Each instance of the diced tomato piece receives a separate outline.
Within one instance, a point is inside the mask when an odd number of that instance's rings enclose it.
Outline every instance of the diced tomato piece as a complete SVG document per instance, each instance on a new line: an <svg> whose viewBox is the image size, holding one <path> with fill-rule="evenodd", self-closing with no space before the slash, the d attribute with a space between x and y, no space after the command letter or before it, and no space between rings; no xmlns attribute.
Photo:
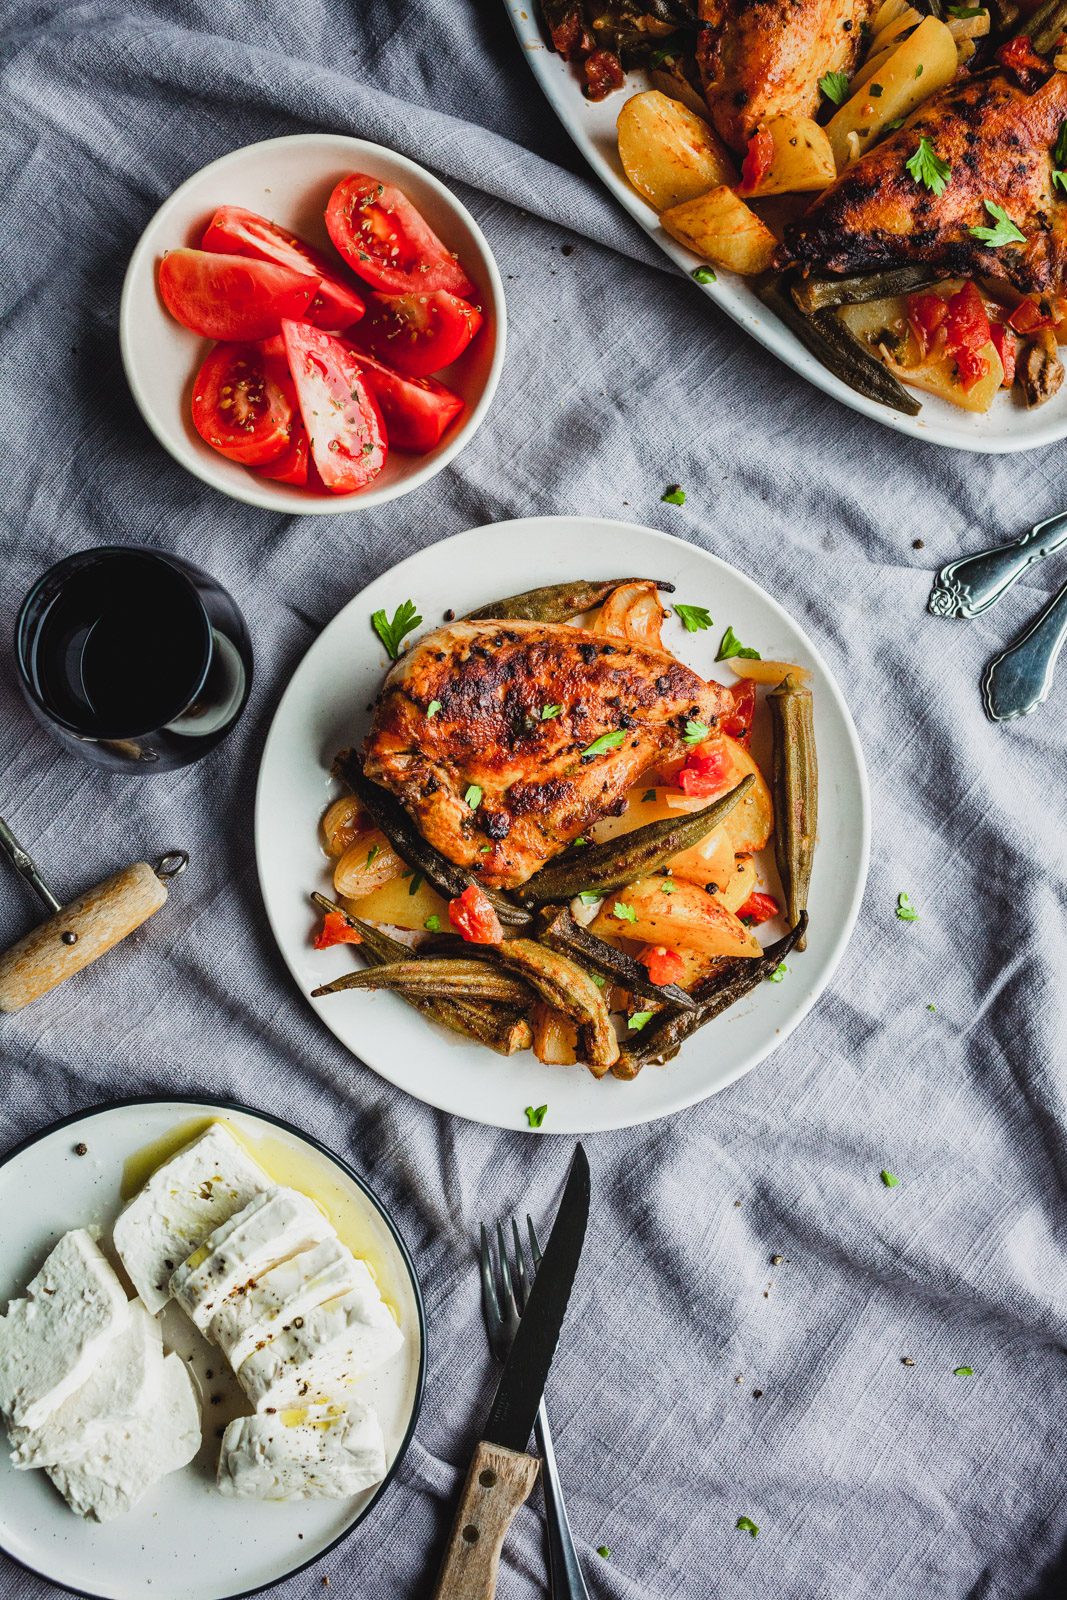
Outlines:
<svg viewBox="0 0 1067 1600"><path fill-rule="evenodd" d="M1017 352L1017 340L1011 329L1002 324L992 324L991 329L991 340L1000 358L1004 372L1002 387L1010 388L1014 382Z"/></svg>
<svg viewBox="0 0 1067 1600"><path fill-rule="evenodd" d="M221 343L214 348L200 368L193 386L192 418L199 435L220 454L245 465L257 467L278 460L290 447L292 427L297 417L297 399L289 367L280 349L280 339L257 343Z"/></svg>
<svg viewBox="0 0 1067 1600"><path fill-rule="evenodd" d="M448 912L450 922L466 941L491 945L502 944L503 936L502 928L492 905L485 893L476 885L472 884L458 897L449 901Z"/></svg>
<svg viewBox="0 0 1067 1600"><path fill-rule="evenodd" d="M588 38L582 0L567 0L565 6L553 6L551 16L545 13L545 21L550 33L553 47L567 60L576 52L592 48Z"/></svg>
<svg viewBox="0 0 1067 1600"><path fill-rule="evenodd" d="M682 982L686 975L685 962L679 953L664 946L648 946L640 953L638 960L647 968L651 981L658 986Z"/></svg>
<svg viewBox="0 0 1067 1600"><path fill-rule="evenodd" d="M398 296L371 293L368 297L368 315L358 334L357 342L367 347L382 361L404 376L411 378L427 377L449 365L459 357L480 329L483 319L480 311L461 298L443 290Z"/></svg>
<svg viewBox="0 0 1067 1600"><path fill-rule="evenodd" d="M726 746L722 742L712 741L700 746L690 753L677 776L678 785L687 795L695 797L712 797L726 791L732 769L732 762Z"/></svg>
<svg viewBox="0 0 1067 1600"><path fill-rule="evenodd" d="M622 87L624 80L624 74L618 54L606 49L593 49L584 62L586 81L583 93L590 101L598 102L614 91Z"/></svg>
<svg viewBox="0 0 1067 1600"><path fill-rule="evenodd" d="M391 447L419 452L431 450L438 444L444 432L464 409L463 399L434 378L413 379L402 377L364 351L355 348L355 354L367 384L374 394L382 410Z"/></svg>
<svg viewBox="0 0 1067 1600"><path fill-rule="evenodd" d="M400 190L365 174L353 173L341 181L333 191L324 216L331 240L358 276L386 294L427 293L441 289L468 298L476 290L459 263Z"/></svg>
<svg viewBox="0 0 1067 1600"><path fill-rule="evenodd" d="M282 325L282 334L314 463L325 486L333 493L348 494L363 488L381 472L388 455L387 431L379 404L364 381L357 358L348 345L305 322L285 320Z"/></svg>
<svg viewBox="0 0 1067 1600"><path fill-rule="evenodd" d="M919 293L908 295L906 303L909 323L924 356L930 355L937 341L937 336L943 325L948 313L948 303L937 294Z"/></svg>
<svg viewBox="0 0 1067 1600"><path fill-rule="evenodd" d="M1032 93L1048 79L1052 71L1052 64L1036 53L1029 37L1021 36L1009 40L996 51L996 59L1014 78L1021 89L1027 93Z"/></svg>
<svg viewBox="0 0 1067 1600"><path fill-rule="evenodd" d="M779 909L777 902L771 896L754 891L736 912L738 918L753 925L759 925L778 915Z"/></svg>
<svg viewBox="0 0 1067 1600"><path fill-rule="evenodd" d="M191 249L178 249L166 253L159 267L159 291L169 311L183 326L204 337L226 342L262 340L278 333L282 318L303 318L318 289L318 278L274 263Z"/></svg>
<svg viewBox="0 0 1067 1600"><path fill-rule="evenodd" d="M719 725L722 732L741 744L745 749L749 748L755 711L756 697L755 682L750 679L742 679L730 689L733 701L732 707L721 716Z"/></svg>
<svg viewBox="0 0 1067 1600"><path fill-rule="evenodd" d="M323 254L288 230L253 212L237 206L222 206L216 212L201 241L203 251L242 256L272 262L318 278L319 286L304 319L332 331L345 329L363 317L365 309L361 298L343 279Z"/></svg>
<svg viewBox="0 0 1067 1600"><path fill-rule="evenodd" d="M343 913L334 911L325 913L323 925L314 942L314 949L319 950L328 948L340 943L361 944L362 938Z"/></svg>
<svg viewBox="0 0 1067 1600"><path fill-rule="evenodd" d="M759 127L750 139L742 165L741 180L736 190L740 194L751 194L766 175L772 165L774 153L774 140L769 130L764 127Z"/></svg>
<svg viewBox="0 0 1067 1600"><path fill-rule="evenodd" d="M294 417L291 427L289 448L277 460L256 469L258 475L271 480L293 485L307 486L310 448L307 434L299 414Z"/></svg>
<svg viewBox="0 0 1067 1600"><path fill-rule="evenodd" d="M946 349L955 358L962 387L967 391L989 372L989 360L981 353L991 341L990 325L982 299L973 281L968 280L958 292L948 300L945 322Z"/></svg>
<svg viewBox="0 0 1067 1600"><path fill-rule="evenodd" d="M1055 326L1053 317L1047 314L1033 300L1026 298L1008 315L1007 322L1016 332L1026 335Z"/></svg>

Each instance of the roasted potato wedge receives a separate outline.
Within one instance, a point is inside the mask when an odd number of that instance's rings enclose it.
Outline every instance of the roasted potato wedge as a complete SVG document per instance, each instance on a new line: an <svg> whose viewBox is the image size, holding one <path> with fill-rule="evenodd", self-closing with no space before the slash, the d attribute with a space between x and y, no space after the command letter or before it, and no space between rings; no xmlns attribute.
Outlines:
<svg viewBox="0 0 1067 1600"><path fill-rule="evenodd" d="M783 114L768 120L764 127L774 141L774 151L769 170L746 197L755 198L781 194L815 192L826 188L837 178L837 166L829 139L825 131L811 118Z"/></svg>
<svg viewBox="0 0 1067 1600"><path fill-rule="evenodd" d="M918 104L953 81L957 68L957 45L946 25L930 15L890 54L878 71L870 76L837 111L826 129L839 172L843 170L851 157L862 155L883 132L887 124L906 118Z"/></svg>
<svg viewBox="0 0 1067 1600"><path fill-rule="evenodd" d="M656 210L663 211L700 196L720 185L736 184L738 176L728 152L708 122L679 101L654 89L632 96L623 106L617 121L620 160L629 182Z"/></svg>
<svg viewBox="0 0 1067 1600"><path fill-rule="evenodd" d="M735 858L734 869L729 881L724 888L717 892L715 897L729 911L736 914L738 910L758 887L758 874L754 859L749 855L740 855Z"/></svg>
<svg viewBox="0 0 1067 1600"><path fill-rule="evenodd" d="M742 923L717 900L693 884L659 876L640 880L606 899L590 930L599 936L622 926L627 938L675 949L692 949L708 956L760 956L762 950L758 940ZM622 914L615 914L617 905Z"/></svg>
<svg viewBox="0 0 1067 1600"><path fill-rule="evenodd" d="M724 826L720 825L696 845L673 857L668 864L670 874L675 878L709 888L713 884L719 891L730 883L734 875L735 852L733 843Z"/></svg>
<svg viewBox="0 0 1067 1600"><path fill-rule="evenodd" d="M746 276L758 275L770 268L777 246L773 233L731 188L721 186L662 212L659 220L667 232L701 258L727 270Z"/></svg>
<svg viewBox="0 0 1067 1600"><path fill-rule="evenodd" d="M925 391L939 396L950 403L974 413L983 413L989 410L997 393L1003 384L1004 372L1000 358L993 344L989 342L981 352L988 363L988 373L965 390L960 382L955 361L950 357L911 366L902 364L888 350L882 353L889 368L900 380Z"/></svg>
<svg viewBox="0 0 1067 1600"><path fill-rule="evenodd" d="M425 879L417 882L413 876L403 877L398 875L353 901L346 907L359 919L417 931L424 930L427 921L436 915L439 920L439 931L449 931L448 904Z"/></svg>

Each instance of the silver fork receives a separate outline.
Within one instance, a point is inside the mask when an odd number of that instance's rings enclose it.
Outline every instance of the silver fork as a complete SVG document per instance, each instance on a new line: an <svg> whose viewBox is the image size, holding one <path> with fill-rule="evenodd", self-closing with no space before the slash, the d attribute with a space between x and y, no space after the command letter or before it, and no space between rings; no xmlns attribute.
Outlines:
<svg viewBox="0 0 1067 1600"><path fill-rule="evenodd" d="M483 1308L491 1351L495 1359L503 1365L511 1348L529 1292L530 1285L542 1258L531 1217L527 1217L533 1271L527 1272L521 1239L515 1220L511 1222L514 1246L514 1273L509 1262L501 1225L496 1228L499 1263L499 1288L486 1227L481 1226L481 1273ZM589 1600L568 1522L543 1396L535 1422L535 1437L542 1464L542 1484L546 1517L550 1593L557 1600Z"/></svg>

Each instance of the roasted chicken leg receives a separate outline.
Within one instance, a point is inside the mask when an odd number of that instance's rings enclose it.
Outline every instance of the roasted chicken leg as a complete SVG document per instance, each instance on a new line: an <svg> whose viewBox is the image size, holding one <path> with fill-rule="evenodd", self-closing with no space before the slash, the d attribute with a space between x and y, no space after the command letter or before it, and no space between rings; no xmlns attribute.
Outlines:
<svg viewBox="0 0 1067 1600"><path fill-rule="evenodd" d="M706 25L698 35L697 56L711 119L727 146L742 154L759 123L784 113L813 117L822 99L819 80L829 72L850 72L859 51L861 27L874 12L878 0L700 0L699 16Z"/></svg>
<svg viewBox="0 0 1067 1600"><path fill-rule="evenodd" d="M1067 208L1053 189L1051 148L1067 115L1067 74L1056 71L1033 93L1027 93L1012 74L996 69L953 84L923 102L898 130L849 167L824 192L804 218L786 231L785 257L834 272L860 272L910 263L926 263L950 274L1006 277L1022 292L1061 289L1067 264ZM939 195L909 173L907 164L924 137L937 157L948 166L948 181ZM1001 207L1026 238L994 247L974 236L973 228L987 229L994 223L985 202Z"/></svg>
<svg viewBox="0 0 1067 1600"><path fill-rule="evenodd" d="M687 748L684 738L690 720L711 728L733 703L729 691L705 680L664 652L565 625L510 620L505 622L455 622L421 639L390 671L364 749L366 774L399 797L426 839L449 859L477 871L482 883L499 889L518 885L620 803L627 789L658 761Z"/></svg>

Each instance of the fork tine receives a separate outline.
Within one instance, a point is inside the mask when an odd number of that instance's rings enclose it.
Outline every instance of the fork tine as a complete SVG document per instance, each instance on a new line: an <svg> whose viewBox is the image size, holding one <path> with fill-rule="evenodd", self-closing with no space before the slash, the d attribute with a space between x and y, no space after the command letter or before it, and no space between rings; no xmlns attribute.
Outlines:
<svg viewBox="0 0 1067 1600"><path fill-rule="evenodd" d="M527 1221L531 1247L531 1251L535 1273L541 1263L542 1255L537 1238L532 1217L528 1214Z"/></svg>
<svg viewBox="0 0 1067 1600"><path fill-rule="evenodd" d="M530 1282L527 1273L522 1243L516 1220L512 1216L511 1223L514 1247L515 1279L517 1287L519 1306L520 1312L524 1311L529 1295Z"/></svg>
<svg viewBox="0 0 1067 1600"><path fill-rule="evenodd" d="M496 1230L500 1270L503 1286L503 1299L502 1312L505 1320L519 1317L519 1311L514 1292L502 1227L498 1222Z"/></svg>
<svg viewBox="0 0 1067 1600"><path fill-rule="evenodd" d="M488 1235L484 1223L481 1227L480 1271L482 1287L483 1312L491 1340L496 1339L502 1324L502 1319L498 1295L494 1277L492 1257Z"/></svg>

